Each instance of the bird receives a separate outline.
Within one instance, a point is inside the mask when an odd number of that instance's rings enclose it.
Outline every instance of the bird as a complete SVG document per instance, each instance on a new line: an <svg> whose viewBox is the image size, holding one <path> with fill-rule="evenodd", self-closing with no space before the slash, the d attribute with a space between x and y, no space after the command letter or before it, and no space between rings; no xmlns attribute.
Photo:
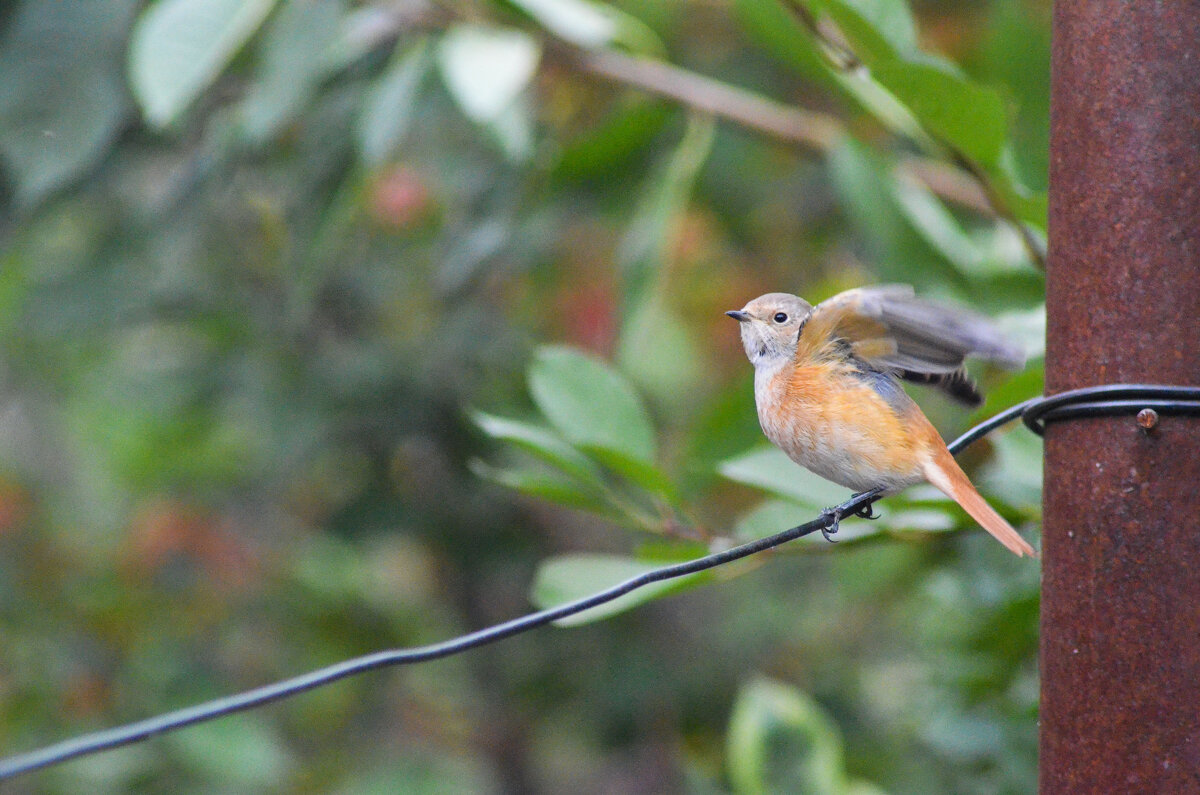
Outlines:
<svg viewBox="0 0 1200 795"><path fill-rule="evenodd" d="M931 385L962 404L981 405L982 395L963 369L967 356L988 360L1010 369L1021 368L1025 356L982 316L915 297L911 285L880 285L847 290L814 306L789 293L767 293L726 314L739 322L742 344L755 370L754 391L760 425L766 437L794 461L827 480L861 493L892 494L925 480L959 504L980 525L1017 556L1036 556L1032 547L982 497L954 459L941 435L902 387L901 380ZM833 515L825 536L835 532L842 516L828 508Z"/></svg>

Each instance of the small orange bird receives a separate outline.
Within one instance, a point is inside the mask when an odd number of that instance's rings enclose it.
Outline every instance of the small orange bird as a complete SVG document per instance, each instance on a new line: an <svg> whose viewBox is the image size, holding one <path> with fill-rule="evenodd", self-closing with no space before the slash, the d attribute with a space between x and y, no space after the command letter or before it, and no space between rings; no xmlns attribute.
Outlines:
<svg viewBox="0 0 1200 795"><path fill-rule="evenodd" d="M911 286L895 285L848 290L814 307L795 295L770 292L727 314L739 321L744 350L755 368L755 396L760 424L766 436L794 461L826 479L859 492L880 488L889 495L925 479L959 504L992 535L1017 555L1034 555L1034 550L979 494L953 458L941 436L900 385L898 378L934 386L960 402L979 406L983 398L962 368L966 356L980 357L1011 368L1021 367L1025 357L982 318L915 298Z"/></svg>

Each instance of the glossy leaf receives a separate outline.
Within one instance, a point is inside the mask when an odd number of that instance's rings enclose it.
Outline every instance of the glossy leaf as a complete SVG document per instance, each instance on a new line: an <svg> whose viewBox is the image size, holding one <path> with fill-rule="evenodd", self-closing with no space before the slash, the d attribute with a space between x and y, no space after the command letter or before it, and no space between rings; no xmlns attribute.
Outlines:
<svg viewBox="0 0 1200 795"><path fill-rule="evenodd" d="M565 40L589 49L618 46L637 52L654 55L663 55L666 49L653 30L632 15L610 5L590 0L510 0L513 4L522 9L553 33Z"/></svg>
<svg viewBox="0 0 1200 795"><path fill-rule="evenodd" d="M906 0L807 0L805 4L816 14L828 14L845 37L852 51L869 66L917 54L917 39L915 22Z"/></svg>
<svg viewBox="0 0 1200 795"><path fill-rule="evenodd" d="M696 343L696 337L691 324L668 304L660 291L656 291L633 310L622 332L618 358L622 368L645 394L654 400L655 405L675 405L678 394L692 392L703 387L704 376L708 369L705 359Z"/></svg>
<svg viewBox="0 0 1200 795"><path fill-rule="evenodd" d="M728 479L754 487L794 501L802 506L816 511L839 504L849 498L850 494L848 490L821 478L793 462L778 448L764 447L727 460L718 466L719 472Z"/></svg>
<svg viewBox="0 0 1200 795"><path fill-rule="evenodd" d="M727 737L728 771L734 791L740 795L774 792L806 793L820 795L843 792L846 786L841 740L836 727L818 704L798 689L778 682L759 678L743 687L733 708Z"/></svg>
<svg viewBox="0 0 1200 795"><path fill-rule="evenodd" d="M630 228L622 241L618 256L624 279L625 300L628 307L637 307L651 299L651 292L661 285L660 273L665 263L679 222L689 203L699 172L711 149L715 130L714 120L707 116L691 115L681 142L660 171L650 176L638 202Z"/></svg>
<svg viewBox="0 0 1200 795"><path fill-rule="evenodd" d="M344 9L341 0L308 0L308 2L289 2L284 5L265 28L260 49L260 62L255 80L240 107L241 120L244 134L253 141L261 143L273 135L297 113L311 97L320 78L324 76L326 68L322 59L313 57L314 53L324 52L334 41Z"/></svg>
<svg viewBox="0 0 1200 795"><path fill-rule="evenodd" d="M947 284L954 285L960 274L922 235L918 234L898 205L896 197L896 177L890 163L863 144L847 137L829 153L828 160L831 178L838 192L841 205L853 220L859 232L870 245L873 262L880 280L914 284L921 293L930 288L944 289Z"/></svg>
<svg viewBox="0 0 1200 795"><path fill-rule="evenodd" d="M532 152L533 140L531 113L524 91L533 75L540 59L540 46L532 37L518 30L469 24L450 27L441 40L437 52L439 69L448 90L466 116L483 127L508 158L515 162L525 161Z"/></svg>
<svg viewBox="0 0 1200 795"><path fill-rule="evenodd" d="M345 68L386 42L395 35L395 17L392 11L382 6L364 6L353 9L343 16L336 28L336 32L330 44L321 54L320 61L327 72L334 72Z"/></svg>
<svg viewBox="0 0 1200 795"><path fill-rule="evenodd" d="M1048 223L1048 192L1029 189L1015 173L1016 167L1011 148L1006 148L1002 153L997 167L989 171L989 178L1002 203L1019 218L1039 231L1044 239Z"/></svg>
<svg viewBox="0 0 1200 795"><path fill-rule="evenodd" d="M1029 310L1009 312L995 319L997 327L1001 329L1005 337L1019 345L1028 360L1045 356L1046 318L1046 308L1044 303Z"/></svg>
<svg viewBox="0 0 1200 795"><path fill-rule="evenodd" d="M161 128L173 122L208 87L261 24L274 5L275 0L159 0L143 12L132 33L129 54L129 68L132 91L150 125Z"/></svg>
<svg viewBox="0 0 1200 795"><path fill-rule="evenodd" d="M778 59L810 78L832 85L836 83L831 77L825 60L811 35L780 0L735 0L733 8L741 27L755 43L763 47Z"/></svg>
<svg viewBox="0 0 1200 795"><path fill-rule="evenodd" d="M356 127L356 137L360 155L367 166L378 166L392 157L408 129L416 110L414 105L421 84L430 64L430 52L427 40L421 39L407 48L397 51L384 74L378 79L368 94Z"/></svg>
<svg viewBox="0 0 1200 795"><path fill-rule="evenodd" d="M572 348L561 346L546 346L537 351L528 373L530 391L539 408L564 438L578 446L614 453L619 457L648 464L653 462L656 447L654 431L642 402L628 381L606 363Z"/></svg>
<svg viewBox="0 0 1200 795"><path fill-rule="evenodd" d="M181 761L194 771L211 775L226 782L232 789L255 790L280 786L293 766L294 761L278 729L261 716L243 715L237 720L208 723L168 736L167 742Z"/></svg>
<svg viewBox="0 0 1200 795"><path fill-rule="evenodd" d="M583 482L599 486L601 482L598 471L591 461L548 429L531 424L487 414L482 412L474 412L471 416L474 422L487 434L493 438L510 442L560 469Z"/></svg>
<svg viewBox="0 0 1200 795"><path fill-rule="evenodd" d="M885 87L871 76L870 72L863 70L855 70L850 72L834 71L834 78L857 103L887 129L920 145L924 148L929 148L933 143L912 110Z"/></svg>
<svg viewBox="0 0 1200 795"><path fill-rule="evenodd" d="M898 179L893 184L893 194L897 205L912 226L924 239L967 277L980 277L1013 269L1025 260L1022 249L1018 249L1016 257L1004 258L993 256L983 248L980 241L970 235L944 204L925 186L909 179Z"/></svg>
<svg viewBox="0 0 1200 795"><path fill-rule="evenodd" d="M894 62L878 66L872 70L871 75L907 106L930 134L961 151L966 156L985 166L990 166L998 162L1008 133L1008 118L1004 102L999 93L975 83L943 66L922 62Z"/></svg>
<svg viewBox="0 0 1200 795"><path fill-rule="evenodd" d="M135 7L129 0L77 0L69 4L20 3L7 19L0 43L0 154L14 181L17 202L27 209L97 164L113 141L130 109L122 87L123 78L113 59L124 47L125 27Z"/></svg>
<svg viewBox="0 0 1200 795"><path fill-rule="evenodd" d="M978 485L989 494L997 495L1010 505L1017 506L1028 512L1037 512L1042 505L1043 449L1041 439L1019 426L1008 433L992 434L991 443L996 455L977 479Z"/></svg>
<svg viewBox="0 0 1200 795"><path fill-rule="evenodd" d="M736 526L736 538L746 541L769 536L813 520L819 517L820 511L807 508L787 500L767 500L757 506L739 519ZM887 528L887 513L880 519L869 521L849 517L841 523L836 539L839 545L875 536ZM798 543L822 546L829 546L824 537L819 531L802 537Z"/></svg>
<svg viewBox="0 0 1200 795"><path fill-rule="evenodd" d="M556 557L545 561L539 566L531 592L531 599L538 607L544 609L588 596L666 564L645 562L622 556L594 554L581 554ZM603 619L666 595L698 584L708 576L705 571L670 580L649 584L609 602L555 622L559 626L575 626Z"/></svg>
<svg viewBox="0 0 1200 795"><path fill-rule="evenodd" d="M586 179L599 178L622 165L650 143L672 116L673 109L664 103L633 95L627 104L613 111L610 115L575 139L567 143L556 165L556 173L567 179Z"/></svg>
<svg viewBox="0 0 1200 795"><path fill-rule="evenodd" d="M769 536L811 520L817 516L791 500L770 499L760 503L738 519L735 529L735 536L740 541L747 541Z"/></svg>
<svg viewBox="0 0 1200 795"><path fill-rule="evenodd" d="M478 123L497 123L513 105L532 77L540 58L540 48L530 36L517 30L476 25L457 25L447 31L438 47L438 64L447 88L464 113Z"/></svg>
<svg viewBox="0 0 1200 795"><path fill-rule="evenodd" d="M914 531L924 533L932 533L943 532L955 529L959 525L956 519L949 511L931 507L912 507L886 513L880 520L890 530L901 532L906 531Z"/></svg>
<svg viewBox="0 0 1200 795"><path fill-rule="evenodd" d="M670 478L654 464L615 450L585 444L581 444L581 449L618 474L650 493L672 505L677 505L677 496L675 486Z"/></svg>
<svg viewBox="0 0 1200 795"><path fill-rule="evenodd" d="M754 403L752 382L749 373L745 374L726 386L709 404L692 423L689 444L684 455L683 490L688 493L698 493L719 477L717 467L720 462L744 451L746 441L755 438L761 432Z"/></svg>
<svg viewBox="0 0 1200 795"><path fill-rule="evenodd" d="M604 500L572 479L558 473L522 468L504 468L492 466L480 460L476 459L470 462L470 468L477 476L527 495L563 505L615 518L620 518Z"/></svg>

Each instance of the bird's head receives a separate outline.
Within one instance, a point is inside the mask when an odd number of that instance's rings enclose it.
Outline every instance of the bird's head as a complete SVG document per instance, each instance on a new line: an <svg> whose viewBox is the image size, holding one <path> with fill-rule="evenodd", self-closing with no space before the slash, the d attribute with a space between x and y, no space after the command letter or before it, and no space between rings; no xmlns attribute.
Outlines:
<svg viewBox="0 0 1200 795"><path fill-rule="evenodd" d="M790 359L795 354L800 330L814 308L802 299L794 295L783 293L769 293L752 300L742 310L728 311L727 315L739 321L741 336L746 354L755 367L771 366Z"/></svg>

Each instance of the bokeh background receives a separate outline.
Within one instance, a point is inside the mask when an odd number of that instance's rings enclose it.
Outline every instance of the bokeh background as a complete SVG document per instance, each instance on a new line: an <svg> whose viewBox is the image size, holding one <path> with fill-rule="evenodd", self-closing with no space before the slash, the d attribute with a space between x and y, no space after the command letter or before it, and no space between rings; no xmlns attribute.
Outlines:
<svg viewBox="0 0 1200 795"><path fill-rule="evenodd" d="M411 0L19 0L0 9L0 751L6 754L234 692L370 651L442 640L596 588L634 570L796 524L844 496L768 452L754 416L750 369L725 311L763 292L787 289L815 301L857 284L896 280L990 314L1029 349L1023 373L976 372L992 397L975 415L916 388L914 394L949 438L977 419L1040 392L1049 10L1034 0L528 0L428 3ZM927 489L884 501L879 522L847 521L841 545L807 540L581 627L547 628L448 660L368 674L293 699L20 779L15 792L592 792L1029 793L1036 777L1038 566L1016 559ZM1040 444L1021 428L976 445L961 459L991 501L1034 539L1040 503Z"/></svg>

